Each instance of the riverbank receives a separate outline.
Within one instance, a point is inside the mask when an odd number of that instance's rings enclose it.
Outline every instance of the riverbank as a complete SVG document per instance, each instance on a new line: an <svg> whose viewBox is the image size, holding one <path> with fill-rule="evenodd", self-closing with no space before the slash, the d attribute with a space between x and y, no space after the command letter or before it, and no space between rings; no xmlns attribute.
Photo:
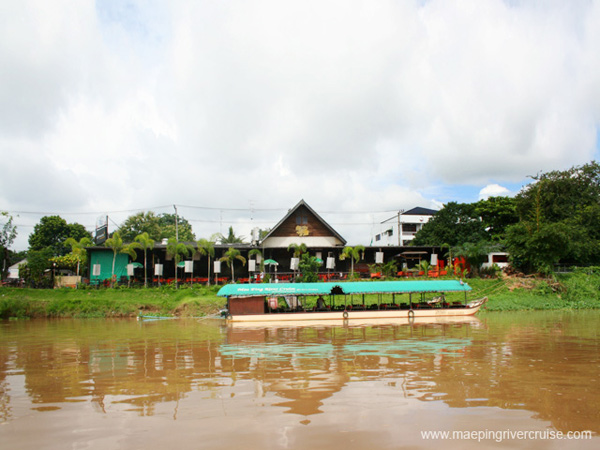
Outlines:
<svg viewBox="0 0 600 450"><path fill-rule="evenodd" d="M159 288L75 289L58 289L50 290L11 288L0 288L0 319L19 318L98 317L134 317L140 314L163 316L201 317L216 314L225 306L225 300L216 295L220 286L185 285L177 289L167 286ZM505 277L498 279L469 279L468 284L474 289L469 294L470 299L487 296L489 300L481 313L496 311L559 310L600 309L600 268L587 268L551 279ZM448 298L457 297L461 294L450 294ZM376 299L368 299L367 303L376 302Z"/></svg>
<svg viewBox="0 0 600 450"><path fill-rule="evenodd" d="M224 300L216 295L220 287L209 287L197 285L191 288L186 286L175 289L169 286L160 288L72 289L64 288L51 290L20 288L0 288L0 318L44 318L75 317L82 318L105 317L134 317L140 315L202 317L217 313L224 304Z"/></svg>

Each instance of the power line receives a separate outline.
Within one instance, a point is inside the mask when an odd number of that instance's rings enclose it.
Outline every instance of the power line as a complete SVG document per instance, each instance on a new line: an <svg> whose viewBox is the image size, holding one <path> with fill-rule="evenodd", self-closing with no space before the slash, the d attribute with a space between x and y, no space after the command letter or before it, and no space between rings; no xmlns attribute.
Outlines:
<svg viewBox="0 0 600 450"><path fill-rule="evenodd" d="M11 210L5 211L11 214L36 215L86 215L115 214L157 210L174 207L171 205L160 205L151 207L120 210L88 211L75 212L55 211L31 211ZM177 205L181 208L208 210L217 211L252 212L266 212L287 211L291 208L256 208L254 207L238 208L182 205ZM322 210L318 212L321 214L372 214L397 212L396 208L390 210L368 211L359 210L355 211L329 210Z"/></svg>

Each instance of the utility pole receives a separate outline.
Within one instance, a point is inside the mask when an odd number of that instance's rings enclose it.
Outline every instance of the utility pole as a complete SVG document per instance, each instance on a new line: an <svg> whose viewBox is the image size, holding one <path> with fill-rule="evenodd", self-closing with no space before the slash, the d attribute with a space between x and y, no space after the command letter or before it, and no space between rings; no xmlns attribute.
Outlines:
<svg viewBox="0 0 600 450"><path fill-rule="evenodd" d="M175 220L176 238L177 243L178 241L178 213L176 205L175 204L173 205L175 212Z"/></svg>

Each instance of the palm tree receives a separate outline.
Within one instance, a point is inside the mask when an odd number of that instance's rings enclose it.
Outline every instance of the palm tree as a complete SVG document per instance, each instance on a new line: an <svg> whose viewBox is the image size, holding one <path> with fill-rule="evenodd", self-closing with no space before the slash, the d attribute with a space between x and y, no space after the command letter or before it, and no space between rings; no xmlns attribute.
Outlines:
<svg viewBox="0 0 600 450"><path fill-rule="evenodd" d="M346 246L343 250L340 256L340 259L343 260L347 258L351 258L351 278L354 278L354 261L358 262L362 259L365 249L365 247L361 245L358 245L354 247Z"/></svg>
<svg viewBox="0 0 600 450"><path fill-rule="evenodd" d="M85 258L87 253L85 247L93 245L91 239L87 237L84 237L77 241L73 238L69 238L64 242L71 247L71 252L75 257L77 261L77 276L79 276L80 261Z"/></svg>
<svg viewBox="0 0 600 450"><path fill-rule="evenodd" d="M113 236L105 241L105 246L111 248L113 251L113 256L112 271L111 273L113 286L115 279L115 265L117 253L128 254L134 261L137 257L137 253L136 255L135 249L140 247L140 244L136 242L128 244L124 244L119 232L115 231L113 234Z"/></svg>
<svg viewBox="0 0 600 450"><path fill-rule="evenodd" d="M228 236L226 237L221 234L219 236L221 245L222 244L228 244L243 243L243 236L236 236L235 234L232 226L230 226L228 230Z"/></svg>
<svg viewBox="0 0 600 450"><path fill-rule="evenodd" d="M235 282L234 271L234 264L236 259L242 262L243 266L246 264L246 260L242 255L241 257L240 251L232 247L227 250L224 256L220 258L220 261L224 261L231 268L232 278L232 282Z"/></svg>
<svg viewBox="0 0 600 450"><path fill-rule="evenodd" d="M299 258L302 254L307 252L309 250L308 249L305 243L297 244L295 243L291 243L288 247L288 251L293 251L293 256Z"/></svg>
<svg viewBox="0 0 600 450"><path fill-rule="evenodd" d="M181 261L180 256L187 257L190 253L190 252L194 253L194 248L189 244L178 242L176 238L170 238L167 243L166 251L168 257L173 258L174 262L175 274L175 287L178 288L178 280L177 273L178 263Z"/></svg>
<svg viewBox="0 0 600 450"><path fill-rule="evenodd" d="M144 252L144 286L147 287L147 250L153 248L155 241L150 238L148 232L143 233L135 237L135 241L139 243Z"/></svg>
<svg viewBox="0 0 600 450"><path fill-rule="evenodd" d="M431 267L431 265L428 260L423 259L425 260L421 260L418 265L419 269L424 272L425 279L426 278L428 278L429 271Z"/></svg>
<svg viewBox="0 0 600 450"><path fill-rule="evenodd" d="M208 285L210 285L210 269L211 257L214 257L215 253L214 246L214 242L203 238L197 241L198 252L200 255L204 255L208 256Z"/></svg>

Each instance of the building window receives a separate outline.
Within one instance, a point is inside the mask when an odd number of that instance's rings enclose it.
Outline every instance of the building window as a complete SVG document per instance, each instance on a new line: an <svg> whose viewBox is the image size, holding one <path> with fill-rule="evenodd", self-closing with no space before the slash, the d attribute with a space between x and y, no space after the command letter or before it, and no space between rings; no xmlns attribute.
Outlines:
<svg viewBox="0 0 600 450"><path fill-rule="evenodd" d="M417 226L417 224L402 224L402 230L403 232L408 234L412 233L416 233L418 231Z"/></svg>
<svg viewBox="0 0 600 450"><path fill-rule="evenodd" d="M387 234L387 236L393 236L393 229L388 229L390 230L387 230L385 234Z"/></svg>
<svg viewBox="0 0 600 450"><path fill-rule="evenodd" d="M308 224L308 217L303 215L300 215L296 216L296 224L299 225L304 225Z"/></svg>
<svg viewBox="0 0 600 450"><path fill-rule="evenodd" d="M375 237L376 242L377 241L380 241L381 237L380 233L379 235L378 233Z"/></svg>

